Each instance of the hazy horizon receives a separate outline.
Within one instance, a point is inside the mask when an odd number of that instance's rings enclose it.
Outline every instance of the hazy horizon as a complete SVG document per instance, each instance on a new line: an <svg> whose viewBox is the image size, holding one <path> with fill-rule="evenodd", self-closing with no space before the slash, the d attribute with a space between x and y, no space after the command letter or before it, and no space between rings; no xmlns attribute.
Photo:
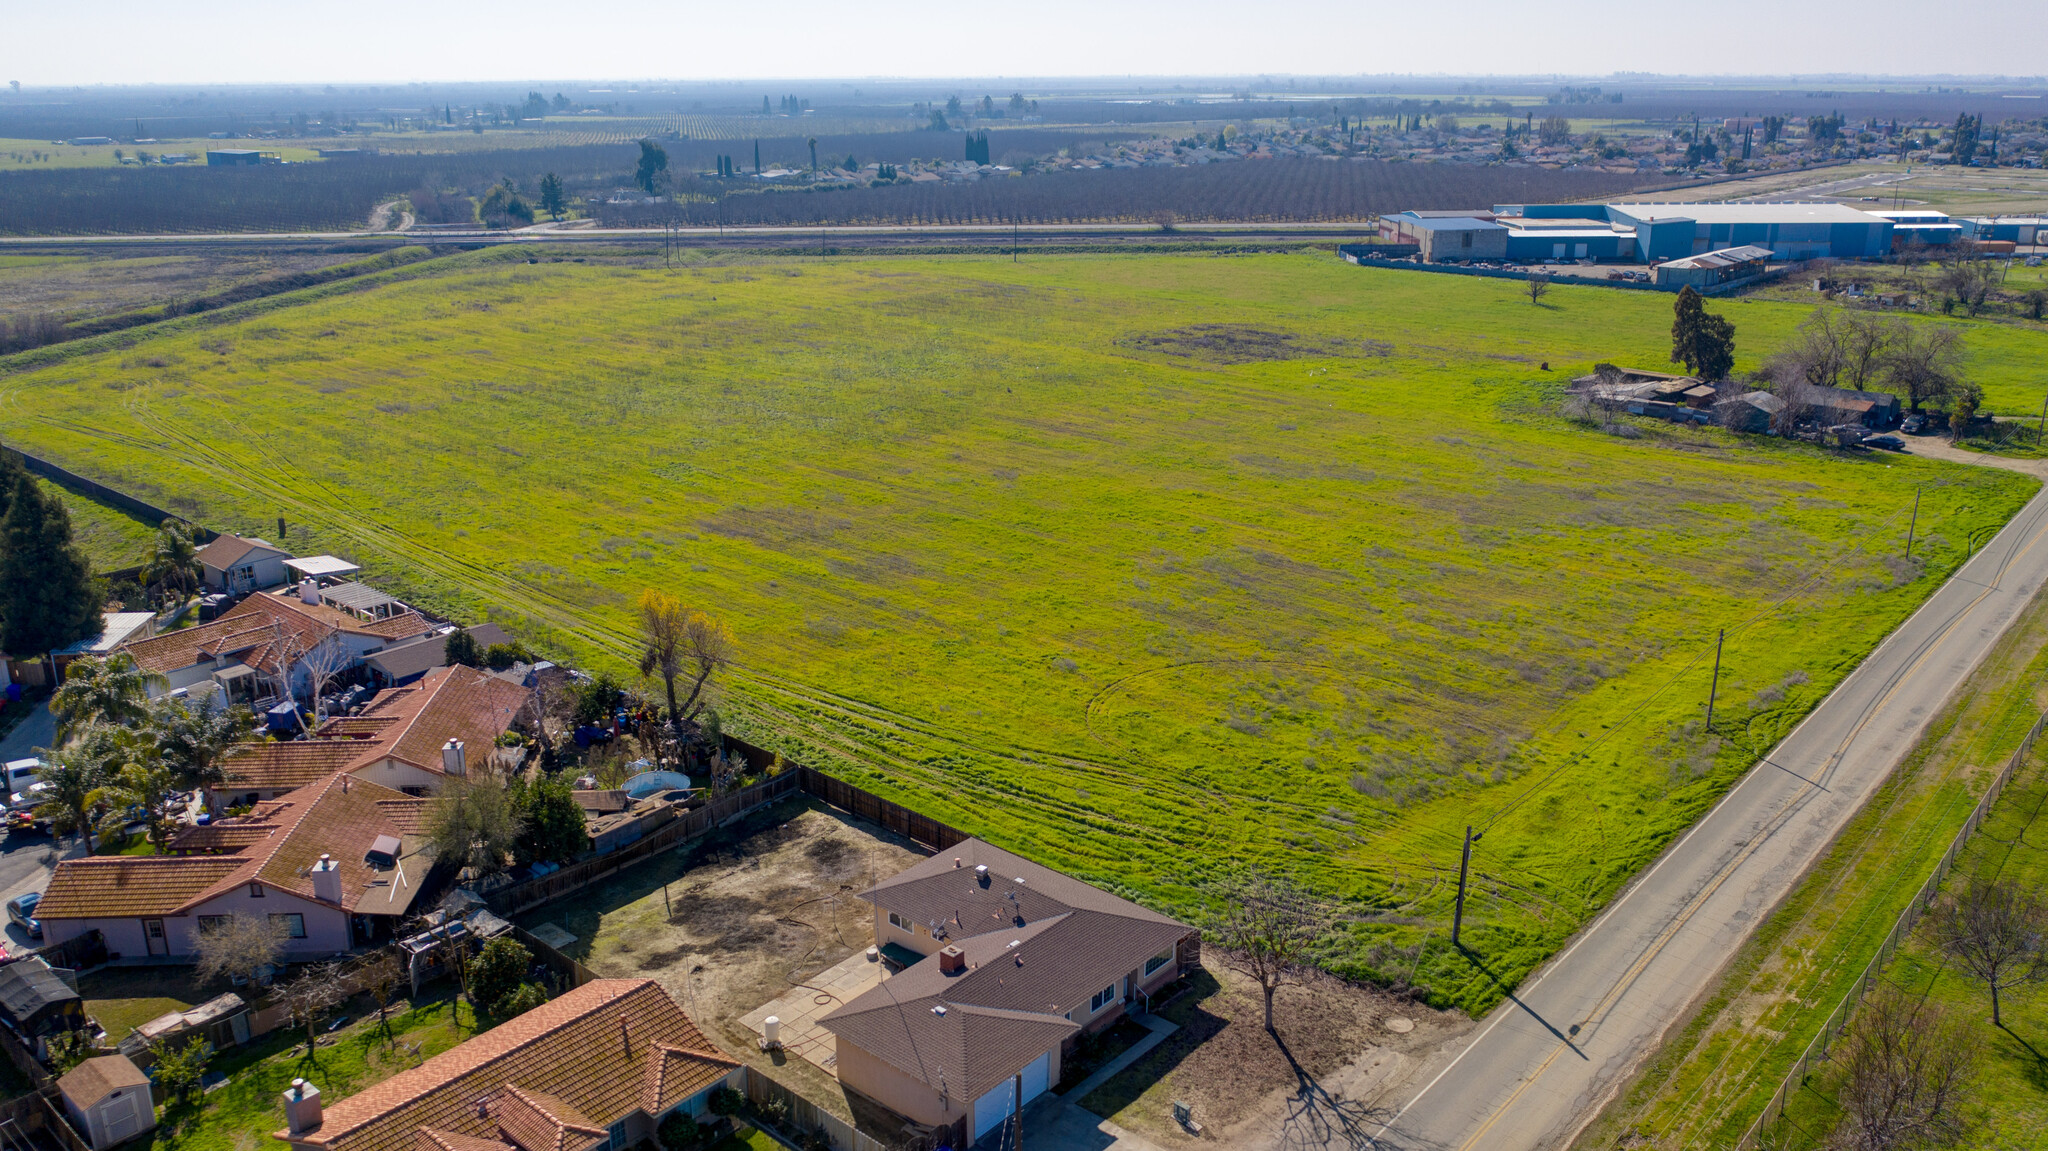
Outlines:
<svg viewBox="0 0 2048 1151"><path fill-rule="evenodd" d="M1599 77L1631 72L1690 79L1966 80L2041 83L2041 11L2033 0L1962 0L1943 9L1933 30L1926 9L1820 0L1729 0L1711 10L1599 0L1564 15L1531 20L1524 5L1472 0L1454 15L1456 36L1432 36L1410 10L1311 0L1289 7L1284 20L1247 19L1244 9L1210 0L1051 1L1030 11L945 13L897 0L856 5L794 0L769 8L621 1L590 14L527 0L506 0L487 9L430 9L376 0L350 7L345 24L310 6L219 0L198 11L130 0L105 0L84 10L27 5L9 15L10 41L35 50L13 54L3 78L32 89L134 85L505 83L549 76L560 82L706 83L800 78L843 84L989 79L1124 80L1248 77Z"/></svg>

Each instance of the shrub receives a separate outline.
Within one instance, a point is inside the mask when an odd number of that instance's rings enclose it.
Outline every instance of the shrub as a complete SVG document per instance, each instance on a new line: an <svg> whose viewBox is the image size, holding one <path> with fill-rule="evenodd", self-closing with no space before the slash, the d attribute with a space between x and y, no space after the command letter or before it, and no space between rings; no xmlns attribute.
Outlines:
<svg viewBox="0 0 2048 1151"><path fill-rule="evenodd" d="M679 1111L662 1120L657 1132L659 1142L664 1151L684 1151L696 1144L700 1137L699 1124L690 1116Z"/></svg>
<svg viewBox="0 0 2048 1151"><path fill-rule="evenodd" d="M522 983L519 987L500 1001L494 1010L494 1014L504 1020L524 1013L546 1003L548 998L544 989L534 983Z"/></svg>
<svg viewBox="0 0 2048 1151"><path fill-rule="evenodd" d="M468 992L472 1003L494 1015L505 1015L500 1006L509 1006L510 999L525 986L525 975L532 961L531 952L511 937L501 936L488 941L468 966Z"/></svg>

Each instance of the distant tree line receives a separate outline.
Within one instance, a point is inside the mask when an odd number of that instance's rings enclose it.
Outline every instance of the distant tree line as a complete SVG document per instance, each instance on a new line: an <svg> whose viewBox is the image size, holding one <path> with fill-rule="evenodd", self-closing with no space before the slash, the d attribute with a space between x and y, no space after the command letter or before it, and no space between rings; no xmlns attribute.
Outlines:
<svg viewBox="0 0 2048 1151"><path fill-rule="evenodd" d="M1632 177L1602 172L1374 162L1333 163L1287 159L1214 164L1197 167L1057 171L1020 178L995 178L962 183L930 182L824 190L752 190L737 192L713 182L688 181L677 185L678 204L594 204L596 217L607 226L651 226L672 218L690 224L1051 223L1155 220L1168 212L1181 221L1236 220L1260 222L1340 220L1411 208L1466 208L1508 202L1576 199L1623 192L1635 184Z"/></svg>

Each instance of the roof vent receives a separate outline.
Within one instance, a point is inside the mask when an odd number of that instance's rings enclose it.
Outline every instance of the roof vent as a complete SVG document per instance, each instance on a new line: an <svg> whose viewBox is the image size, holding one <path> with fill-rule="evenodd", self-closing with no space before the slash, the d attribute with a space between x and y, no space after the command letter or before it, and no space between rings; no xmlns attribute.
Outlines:
<svg viewBox="0 0 2048 1151"><path fill-rule="evenodd" d="M953 867L958 870L962 865L962 860L958 857L954 857L953 861Z"/></svg>
<svg viewBox="0 0 2048 1151"><path fill-rule="evenodd" d="M939 968L942 974L951 975L963 972L966 966L964 952L957 945L948 945L939 951Z"/></svg>
<svg viewBox="0 0 2048 1151"><path fill-rule="evenodd" d="M976 879L979 885L986 887L990 884L989 868L985 865L978 865L974 868L976 875Z"/></svg>
<svg viewBox="0 0 2048 1151"><path fill-rule="evenodd" d="M1018 948L1021 944L1021 940L1011 940L1006 946L1006 950Z"/></svg>
<svg viewBox="0 0 2048 1151"><path fill-rule="evenodd" d="M1017 885L1024 886L1026 882L1023 877L1015 877L1014 881Z"/></svg>

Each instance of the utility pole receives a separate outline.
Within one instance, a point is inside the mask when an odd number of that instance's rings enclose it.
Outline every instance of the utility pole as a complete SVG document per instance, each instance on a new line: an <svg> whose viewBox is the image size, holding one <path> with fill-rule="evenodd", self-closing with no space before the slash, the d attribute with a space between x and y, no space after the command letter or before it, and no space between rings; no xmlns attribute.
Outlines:
<svg viewBox="0 0 2048 1151"><path fill-rule="evenodd" d="M1476 838L1470 825L1466 829L1462 856L1459 882L1451 941L1455 947L1459 945L1472 845Z"/></svg>
<svg viewBox="0 0 2048 1151"><path fill-rule="evenodd" d="M1722 648L1725 637L1725 628L1717 634L1716 654L1706 718L1706 729L1710 733L1718 685L1718 674L1721 664Z"/></svg>
<svg viewBox="0 0 2048 1151"><path fill-rule="evenodd" d="M1915 503L1911 519L1909 523L1909 534L1906 542L1905 553L1906 558L1910 558L1911 550L1914 540L1914 535L1917 524L1917 514L1920 503L1922 491L1921 487L1916 485L1916 492ZM2048 413L2048 402L2044 402L2044 413Z"/></svg>

